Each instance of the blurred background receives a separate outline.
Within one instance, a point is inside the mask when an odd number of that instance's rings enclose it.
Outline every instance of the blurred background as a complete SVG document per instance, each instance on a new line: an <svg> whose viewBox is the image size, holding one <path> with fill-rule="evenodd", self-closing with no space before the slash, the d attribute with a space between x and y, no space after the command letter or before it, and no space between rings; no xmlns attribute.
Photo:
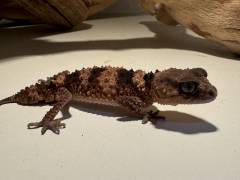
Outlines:
<svg viewBox="0 0 240 180"><path fill-rule="evenodd" d="M121 0L119 1L118 1L112 5L102 12L103 13L123 13L134 14L138 14L142 12L139 7L138 2L138 0L130 0L132 1L126 0Z"/></svg>

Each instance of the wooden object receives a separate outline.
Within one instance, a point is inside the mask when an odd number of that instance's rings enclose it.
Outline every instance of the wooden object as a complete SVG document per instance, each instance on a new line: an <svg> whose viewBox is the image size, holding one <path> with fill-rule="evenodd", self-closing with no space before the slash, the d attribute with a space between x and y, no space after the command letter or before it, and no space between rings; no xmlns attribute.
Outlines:
<svg viewBox="0 0 240 180"><path fill-rule="evenodd" d="M0 3L0 18L17 19L22 19L29 20L34 22L45 23L66 28L70 28L80 23L89 17L102 10L109 5L115 1L113 0L2 0Z"/></svg>
<svg viewBox="0 0 240 180"><path fill-rule="evenodd" d="M157 19L168 25L173 25L180 24L186 27L191 29L198 34L208 39L222 44L229 48L234 53L240 54L240 0L140 0L141 6L148 12L157 17Z"/></svg>
<svg viewBox="0 0 240 180"><path fill-rule="evenodd" d="M240 54L240 0L139 0L142 7L148 12L157 17L157 19L168 25L175 25L180 24L191 29L198 34L208 39L222 44L229 48L234 53ZM70 28L80 23L90 16L95 14L117 0L1 0L0 5L0 18L19 19L29 20L33 22L42 23L46 23L66 28Z"/></svg>

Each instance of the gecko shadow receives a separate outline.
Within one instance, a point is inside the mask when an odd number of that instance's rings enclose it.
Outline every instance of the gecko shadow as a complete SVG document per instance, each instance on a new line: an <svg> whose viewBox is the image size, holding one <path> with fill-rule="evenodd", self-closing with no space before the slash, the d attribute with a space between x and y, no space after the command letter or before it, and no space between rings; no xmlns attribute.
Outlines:
<svg viewBox="0 0 240 180"><path fill-rule="evenodd" d="M72 41L57 42L40 39L50 35L57 35L65 33L72 33L78 31L82 31L91 28L91 25L87 24L83 24L68 32L60 32L44 26L29 26L6 28L0 28L1 43L5 45L0 46L0 60L14 57L34 55L41 55L66 52L77 51L106 50L116 51L134 49L171 49L186 50L200 52L214 56L227 58L233 60L240 60L228 51L225 47L213 42L197 37L192 36L186 33L186 29L180 25L175 27L163 25L156 21L144 21L139 23L144 26L153 33L153 37L141 37L125 39L102 40Z"/></svg>
<svg viewBox="0 0 240 180"><path fill-rule="evenodd" d="M170 131L179 132L186 134L206 133L215 132L219 129L214 125L202 119L189 114L175 111L162 111L161 114L166 117L166 121L158 121L158 123L154 126L158 129L162 129Z"/></svg>
<svg viewBox="0 0 240 180"><path fill-rule="evenodd" d="M155 124L152 125L157 129L165 130L173 132L177 132L185 134L189 134L208 133L215 132L218 130L216 126L200 118L184 113L183 113L176 111L161 111L161 115L165 116L167 120L161 121L159 121ZM139 118L135 118L132 113L130 113L123 109L122 108L106 106L90 104L86 104L77 102L72 102L69 106L79 110L93 114L104 116L112 117L116 117L118 121L122 122L135 121L139 121L139 123L141 123L141 119ZM67 119L71 117L66 108L62 113L63 113L63 119Z"/></svg>

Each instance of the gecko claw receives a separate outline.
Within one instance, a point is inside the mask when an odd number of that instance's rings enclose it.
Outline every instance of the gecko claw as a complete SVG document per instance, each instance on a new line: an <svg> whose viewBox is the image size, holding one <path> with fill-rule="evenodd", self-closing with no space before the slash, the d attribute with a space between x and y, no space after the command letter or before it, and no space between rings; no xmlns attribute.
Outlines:
<svg viewBox="0 0 240 180"><path fill-rule="evenodd" d="M60 129L62 129L66 127L65 123L61 123L61 120L60 119L56 119L56 120L44 122L40 121L42 122L37 122L29 123L27 127L29 128L27 129L36 129L42 127L41 132L42 136L43 135L45 134L47 130L51 130L54 133L59 135L60 133Z"/></svg>

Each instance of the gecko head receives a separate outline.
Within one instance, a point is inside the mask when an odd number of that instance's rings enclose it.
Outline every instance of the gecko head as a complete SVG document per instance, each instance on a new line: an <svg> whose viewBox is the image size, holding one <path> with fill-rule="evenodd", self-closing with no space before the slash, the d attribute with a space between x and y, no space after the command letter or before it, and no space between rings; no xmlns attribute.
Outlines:
<svg viewBox="0 0 240 180"><path fill-rule="evenodd" d="M171 69L156 72L152 81L151 90L152 88L152 94L154 101L163 104L175 105L180 104L194 104L207 103L212 101L216 98L217 94L217 89L211 84L207 78L207 73L204 69L200 68L186 69L177 69L171 68Z"/></svg>

